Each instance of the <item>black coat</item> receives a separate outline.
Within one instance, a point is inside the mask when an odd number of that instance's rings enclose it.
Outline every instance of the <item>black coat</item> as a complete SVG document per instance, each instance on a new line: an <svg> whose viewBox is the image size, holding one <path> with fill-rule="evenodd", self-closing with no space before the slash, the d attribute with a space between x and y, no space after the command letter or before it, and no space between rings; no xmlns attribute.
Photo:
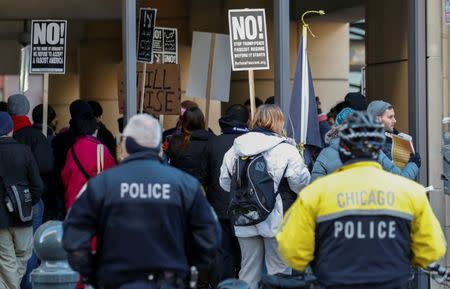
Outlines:
<svg viewBox="0 0 450 289"><path fill-rule="evenodd" d="M231 196L229 192L224 191L219 184L220 170L225 153L232 147L235 138L239 137L243 133L225 133L221 135L212 137L209 141L206 149L207 165L207 186L206 195L208 200L214 209L220 219L229 219L227 211Z"/></svg>
<svg viewBox="0 0 450 289"><path fill-rule="evenodd" d="M210 206L202 194L198 181L179 170L161 163L156 151L147 150L132 154L116 167L108 170L94 178L90 179L87 186L73 206L64 224L63 246L68 253L68 259L72 268L91 280L97 279L100 287L117 288L126 283L147 278L150 272L172 271L185 278L189 271L189 264L197 266L200 271L208 268L214 259L216 250L220 243L220 229ZM97 254L95 260L91 254L91 240L93 235L97 235ZM135 189L136 185L140 188L138 193Z"/></svg>
<svg viewBox="0 0 450 289"><path fill-rule="evenodd" d="M209 139L213 136L209 131L203 130L196 130L191 135L189 144L185 147L183 145L183 135L173 135L170 141L169 148L167 152L171 165L184 171L197 178L202 185L206 185L206 146Z"/></svg>
<svg viewBox="0 0 450 289"><path fill-rule="evenodd" d="M52 148L50 143L47 138L43 135L41 131L35 128L31 127L25 127L15 132L13 136L16 141L23 144L27 145L31 150L33 154L38 165L40 174L44 175L52 173L53 169L54 162Z"/></svg>
<svg viewBox="0 0 450 289"><path fill-rule="evenodd" d="M52 140L52 144L54 159L54 189L55 198L54 202L55 206L53 214L56 215L56 219L64 219L65 212L64 199L64 195L65 189L61 177L61 173L63 169L65 164L68 151L72 147L76 140L76 136L74 132L69 128L69 129L56 135Z"/></svg>
<svg viewBox="0 0 450 289"><path fill-rule="evenodd" d="M40 177L38 167L34 157L29 147L19 143L11 137L0 137L0 173L5 182L12 184L27 184L29 188L34 204L40 199L42 193L43 187L42 181ZM4 186L0 185L0 229L12 227L16 227L31 226L32 221L23 223L10 215L7 210L4 200Z"/></svg>

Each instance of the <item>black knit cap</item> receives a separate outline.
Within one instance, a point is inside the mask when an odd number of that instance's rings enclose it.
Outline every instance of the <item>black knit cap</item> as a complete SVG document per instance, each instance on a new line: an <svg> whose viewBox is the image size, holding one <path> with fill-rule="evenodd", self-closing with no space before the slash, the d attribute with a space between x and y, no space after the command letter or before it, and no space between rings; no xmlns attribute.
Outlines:
<svg viewBox="0 0 450 289"><path fill-rule="evenodd" d="M95 132L98 127L97 122L95 118L91 106L85 101L81 100L77 100L72 102L69 109L71 114L70 127L72 128L76 135L80 136L87 135L91 135Z"/></svg>
<svg viewBox="0 0 450 289"><path fill-rule="evenodd" d="M97 118L101 116L102 116L103 112L102 106L97 102L95 101L88 101L88 103L91 107L93 111L94 116Z"/></svg>

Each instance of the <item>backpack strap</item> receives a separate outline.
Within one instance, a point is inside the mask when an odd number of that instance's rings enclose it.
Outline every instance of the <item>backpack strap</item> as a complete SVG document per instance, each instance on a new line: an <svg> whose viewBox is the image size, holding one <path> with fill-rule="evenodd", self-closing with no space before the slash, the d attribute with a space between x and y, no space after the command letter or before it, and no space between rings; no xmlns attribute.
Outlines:
<svg viewBox="0 0 450 289"><path fill-rule="evenodd" d="M97 174L100 174L104 169L104 145L102 144L98 144L97 147Z"/></svg>
<svg viewBox="0 0 450 289"><path fill-rule="evenodd" d="M85 170L81 164L79 160L74 151L74 147L72 145L71 150L71 152L73 159L75 162L77 166L83 175L86 179L87 180L91 179L90 178L90 176Z"/></svg>

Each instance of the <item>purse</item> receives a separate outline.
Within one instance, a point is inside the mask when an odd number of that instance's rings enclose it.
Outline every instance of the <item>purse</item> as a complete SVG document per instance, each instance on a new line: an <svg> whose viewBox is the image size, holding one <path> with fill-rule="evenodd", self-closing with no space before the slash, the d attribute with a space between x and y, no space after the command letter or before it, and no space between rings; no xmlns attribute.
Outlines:
<svg viewBox="0 0 450 289"><path fill-rule="evenodd" d="M4 179L0 176L0 180L3 185L4 191L4 201L7 209L10 214L22 222L30 222L33 218L33 203L31 193L28 186L24 184L10 184L6 183Z"/></svg>

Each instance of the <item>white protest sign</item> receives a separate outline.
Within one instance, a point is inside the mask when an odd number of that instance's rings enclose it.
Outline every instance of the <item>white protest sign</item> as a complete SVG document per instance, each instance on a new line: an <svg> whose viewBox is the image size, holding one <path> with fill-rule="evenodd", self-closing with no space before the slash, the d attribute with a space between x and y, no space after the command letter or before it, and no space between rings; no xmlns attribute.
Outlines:
<svg viewBox="0 0 450 289"><path fill-rule="evenodd" d="M31 50L30 73L38 73L42 74L46 73L53 74L65 74L66 47L67 21L65 20L32 20Z"/></svg>
<svg viewBox="0 0 450 289"><path fill-rule="evenodd" d="M233 71L250 70L260 70L269 69L269 63L267 37L266 21L264 9L236 9L228 11L229 21L230 45Z"/></svg>
<svg viewBox="0 0 450 289"><path fill-rule="evenodd" d="M225 102L229 102L231 75L231 65L229 43L229 36L222 34L215 34L213 39L212 33L194 31L193 36L191 54L191 58L189 70L189 79L187 87L186 96L204 99L210 97L210 99ZM210 66L210 59L213 65ZM210 81L208 86L208 80ZM208 91L208 87L211 89Z"/></svg>

